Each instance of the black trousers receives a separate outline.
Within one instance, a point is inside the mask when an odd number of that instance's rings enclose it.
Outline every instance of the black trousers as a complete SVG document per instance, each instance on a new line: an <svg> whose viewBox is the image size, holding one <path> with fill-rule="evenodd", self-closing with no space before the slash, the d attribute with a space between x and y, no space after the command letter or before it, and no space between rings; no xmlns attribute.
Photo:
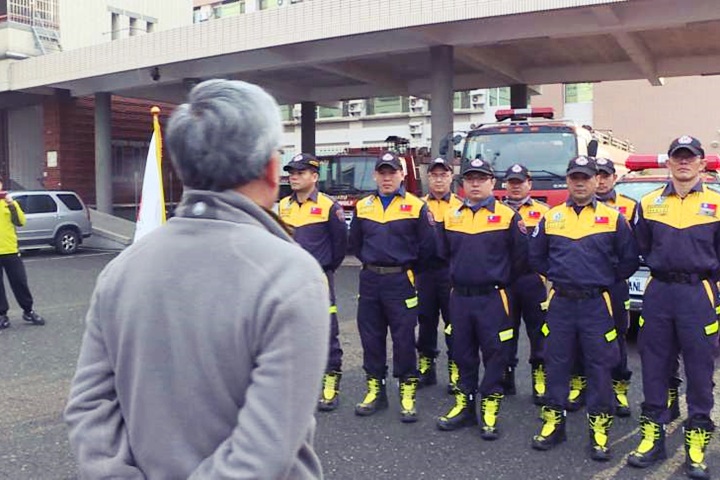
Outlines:
<svg viewBox="0 0 720 480"><path fill-rule="evenodd" d="M0 255L0 315L5 315L9 308L4 282L2 278L2 272L6 272L10 286L17 301L24 312L28 312L32 311L33 305L33 298L28 286L26 271L22 260L19 253Z"/></svg>

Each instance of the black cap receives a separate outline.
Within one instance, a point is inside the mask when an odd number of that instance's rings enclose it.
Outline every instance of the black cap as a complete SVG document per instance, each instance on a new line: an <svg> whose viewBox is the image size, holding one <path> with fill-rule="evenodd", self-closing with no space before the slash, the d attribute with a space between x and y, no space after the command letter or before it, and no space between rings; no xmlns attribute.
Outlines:
<svg viewBox="0 0 720 480"><path fill-rule="evenodd" d="M443 168L443 169L448 171L452 171L453 169L452 165L442 157L438 157L432 161L428 167L428 172L432 171L434 168L439 167Z"/></svg>
<svg viewBox="0 0 720 480"><path fill-rule="evenodd" d="M292 170L296 170L300 171L302 170L311 169L314 171L319 171L320 162L312 155L304 153L299 154L294 156L288 164L283 167L283 171L289 172Z"/></svg>
<svg viewBox="0 0 720 480"><path fill-rule="evenodd" d="M613 161L609 159L600 157L601 158L596 158L596 164L598 172L603 172L612 175L616 173L615 165Z"/></svg>
<svg viewBox="0 0 720 480"><path fill-rule="evenodd" d="M672 157L675 152L682 149L686 149L692 152L696 156L703 158L705 157L705 153L700 141L696 138L688 135L684 135L672 141L668 151L668 156Z"/></svg>
<svg viewBox="0 0 720 480"><path fill-rule="evenodd" d="M388 166L396 170L402 170L402 164L398 156L391 152L386 152L377 160L375 166L375 170L379 170L383 166Z"/></svg>
<svg viewBox="0 0 720 480"><path fill-rule="evenodd" d="M582 173L592 177L597 175L598 171L596 161L593 157L583 156L579 156L572 159L569 163L566 172L568 176L574 173Z"/></svg>
<svg viewBox="0 0 720 480"><path fill-rule="evenodd" d="M467 173L476 172L488 175L494 177L494 171L490 163L486 161L481 158L475 158L475 159L467 161L463 164L462 171L461 173L464 177Z"/></svg>
<svg viewBox="0 0 720 480"><path fill-rule="evenodd" d="M504 179L507 181L513 179L524 181L530 179L531 177L530 173L526 167L522 165L518 164L514 164L506 170Z"/></svg>

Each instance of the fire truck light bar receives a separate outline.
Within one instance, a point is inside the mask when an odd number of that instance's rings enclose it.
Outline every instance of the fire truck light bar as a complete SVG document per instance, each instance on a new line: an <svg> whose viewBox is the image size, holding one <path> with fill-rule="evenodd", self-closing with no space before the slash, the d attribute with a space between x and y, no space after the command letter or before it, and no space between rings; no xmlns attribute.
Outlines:
<svg viewBox="0 0 720 480"><path fill-rule="evenodd" d="M495 114L497 121L503 121L508 119L513 120L526 120L529 118L535 118L554 119L554 109L550 107L540 107L538 108L512 109L505 109L497 110Z"/></svg>
<svg viewBox="0 0 720 480"><path fill-rule="evenodd" d="M639 171L652 168L664 168L668 157L666 154L654 155L636 155L634 154L629 156L626 161L626 167L632 171ZM716 171L720 170L720 156L712 154L705 156L706 163L706 170Z"/></svg>

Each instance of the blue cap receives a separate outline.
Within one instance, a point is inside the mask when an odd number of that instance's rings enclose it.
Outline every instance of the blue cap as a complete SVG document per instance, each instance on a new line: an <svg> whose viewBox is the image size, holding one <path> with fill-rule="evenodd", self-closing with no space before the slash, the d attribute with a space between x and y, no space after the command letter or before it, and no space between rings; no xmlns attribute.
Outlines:
<svg viewBox="0 0 720 480"><path fill-rule="evenodd" d="M296 170L300 171L302 170L311 169L315 171L319 170L320 163L318 159L312 155L304 153L299 154L294 156L288 164L283 167L283 171L289 172L292 170Z"/></svg>

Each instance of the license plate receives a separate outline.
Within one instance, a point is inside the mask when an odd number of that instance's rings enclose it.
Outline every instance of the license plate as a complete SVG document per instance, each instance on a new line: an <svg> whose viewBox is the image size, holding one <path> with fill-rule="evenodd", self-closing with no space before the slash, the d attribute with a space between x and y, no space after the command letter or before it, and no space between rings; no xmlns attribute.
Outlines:
<svg viewBox="0 0 720 480"><path fill-rule="evenodd" d="M649 277L649 272L645 271L637 271L634 275L630 277L628 281L629 285L629 293L632 295L643 295L644 293L648 277Z"/></svg>

